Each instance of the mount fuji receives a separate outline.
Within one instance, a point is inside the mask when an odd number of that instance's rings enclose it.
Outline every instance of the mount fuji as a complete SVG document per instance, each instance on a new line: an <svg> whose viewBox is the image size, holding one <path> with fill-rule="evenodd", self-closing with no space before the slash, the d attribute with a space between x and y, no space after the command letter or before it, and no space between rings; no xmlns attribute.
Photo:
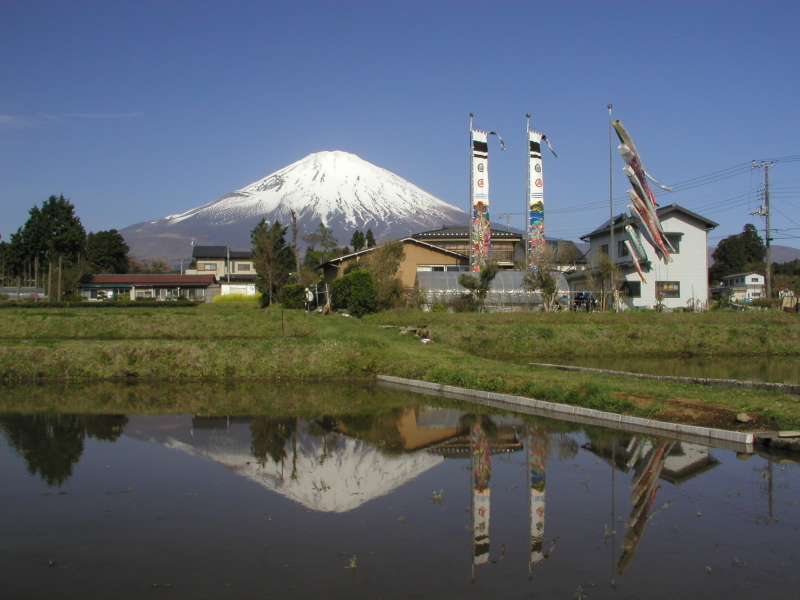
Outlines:
<svg viewBox="0 0 800 600"><path fill-rule="evenodd" d="M321 221L332 230L341 246L348 245L354 230L371 230L378 241L405 237L413 233L469 221L466 212L428 193L397 175L370 163L353 154L341 151L325 151L312 154L241 189L232 192L215 201L179 214L152 221L135 224L120 231L136 258L165 258L169 263L190 256L192 239L196 245L230 245L232 249L250 250L250 231L264 218L270 222L277 220L284 226L291 226L291 210L297 212L298 232L298 246L302 236L316 229ZM292 241L290 227L286 242Z"/></svg>

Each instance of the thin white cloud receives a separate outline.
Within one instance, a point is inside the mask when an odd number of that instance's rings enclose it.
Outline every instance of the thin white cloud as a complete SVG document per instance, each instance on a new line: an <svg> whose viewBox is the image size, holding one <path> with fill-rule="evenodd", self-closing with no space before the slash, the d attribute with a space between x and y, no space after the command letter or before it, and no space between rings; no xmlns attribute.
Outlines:
<svg viewBox="0 0 800 600"><path fill-rule="evenodd" d="M144 111L133 111L133 112L118 114L90 113L72 113L64 115L70 117L94 119L119 119L136 118L144 116Z"/></svg>
<svg viewBox="0 0 800 600"><path fill-rule="evenodd" d="M38 124L36 121L25 115L10 115L0 114L0 128L11 129L20 129L34 126Z"/></svg>

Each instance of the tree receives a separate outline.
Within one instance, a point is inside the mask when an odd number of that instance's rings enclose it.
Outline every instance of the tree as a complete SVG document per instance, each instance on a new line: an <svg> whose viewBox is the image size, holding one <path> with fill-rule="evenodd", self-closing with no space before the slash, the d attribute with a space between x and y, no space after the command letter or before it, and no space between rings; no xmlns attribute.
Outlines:
<svg viewBox="0 0 800 600"><path fill-rule="evenodd" d="M363 250L366 242L364 234L357 230L353 233L350 244L353 248L353 251L356 252Z"/></svg>
<svg viewBox="0 0 800 600"><path fill-rule="evenodd" d="M376 246L376 243L375 238L371 230L372 229L368 229L365 239L367 249L372 248Z"/></svg>
<svg viewBox="0 0 800 600"><path fill-rule="evenodd" d="M74 265L85 253L86 234L80 220L75 214L75 207L61 195L49 197L40 208L36 206L30 209L28 221L10 237L11 262L10 266L17 276L23 271L26 262L33 263L37 258L40 270L61 259L69 266Z"/></svg>
<svg viewBox="0 0 800 600"><path fill-rule="evenodd" d="M549 312L556 304L558 300L558 283L552 272L552 267L543 261L537 261L529 268L528 268L522 278L521 287L528 292L538 292L541 298L544 311Z"/></svg>
<svg viewBox="0 0 800 600"><path fill-rule="evenodd" d="M375 281L371 273L358 269L334 280L331 286L331 294L333 303L336 308L344 308L353 316L360 317L367 313L374 312L376 307L375 297L376 297Z"/></svg>
<svg viewBox="0 0 800 600"><path fill-rule="evenodd" d="M161 258L147 259L141 259L129 258L129 269L131 274L168 274L173 272L172 268L165 259Z"/></svg>
<svg viewBox="0 0 800 600"><path fill-rule="evenodd" d="M470 291L469 296L476 311L482 313L485 309L485 299L491 287L491 284L499 271L499 265L491 261L479 270L478 278L470 274L462 274L458 281L461 286Z"/></svg>
<svg viewBox="0 0 800 600"><path fill-rule="evenodd" d="M727 275L765 268L764 262L766 249L762 239L759 235L755 226L751 224L745 224L741 234L732 235L720 241L712 256L715 262L709 270L709 282L715 284Z"/></svg>
<svg viewBox="0 0 800 600"><path fill-rule="evenodd" d="M405 258L405 253L403 243L399 241L393 241L377 247L360 261L361 268L370 272L375 280L377 306L379 310L391 308L401 298L403 290L402 282L397 275L400 265Z"/></svg>
<svg viewBox="0 0 800 600"><path fill-rule="evenodd" d="M9 285L7 277L8 266L7 265L7 257L10 257L11 249L10 244L4 241L0 241L0 286L5 286Z"/></svg>
<svg viewBox="0 0 800 600"><path fill-rule="evenodd" d="M289 227L282 227L277 220L269 227L267 220L263 219L252 231L251 236L253 253L252 255L255 268L258 275L257 286L262 295L262 306L267 306L273 303L283 285L289 280L290 274L295 265L295 259L290 247L286 243L284 237Z"/></svg>
<svg viewBox="0 0 800 600"><path fill-rule="evenodd" d="M88 234L86 242L86 255L93 273L119 274L128 273L130 266L130 262L128 254L129 248L121 234L115 228L111 230Z"/></svg>
<svg viewBox="0 0 800 600"><path fill-rule="evenodd" d="M524 290L539 293L542 301L543 308L545 312L552 310L557 304L560 291L556 277L558 265L574 263L581 254L573 243L561 241L546 244L543 251L529 263L520 265L525 273L522 278L521 285Z"/></svg>
<svg viewBox="0 0 800 600"><path fill-rule="evenodd" d="M308 246L304 260L303 266L313 268L337 256L337 252L338 240L334 237L332 229L325 226L321 221L318 227L314 232L302 237L302 240L306 242ZM321 249L317 251L317 243Z"/></svg>
<svg viewBox="0 0 800 600"><path fill-rule="evenodd" d="M589 288L594 294L601 310L606 310L611 306L613 311L619 307L613 306L615 298L617 298L622 284L622 279L618 267L613 264L608 254L598 250L592 255L587 266L587 281Z"/></svg>

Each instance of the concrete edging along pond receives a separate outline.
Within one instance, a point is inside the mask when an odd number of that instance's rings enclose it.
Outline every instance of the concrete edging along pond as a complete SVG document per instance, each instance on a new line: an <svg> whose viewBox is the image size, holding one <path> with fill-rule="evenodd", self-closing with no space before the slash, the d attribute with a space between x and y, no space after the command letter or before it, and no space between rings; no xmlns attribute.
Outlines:
<svg viewBox="0 0 800 600"><path fill-rule="evenodd" d="M664 376L622 371L618 371L567 365L558 365L543 363L529 363L530 366L541 367L567 371L573 371L634 378L665 381L670 381L716 387L725 387L739 389L753 389L778 391L789 394L800 395L800 385L792 384L746 381L727 379L688 377L682 376Z"/></svg>
<svg viewBox="0 0 800 600"><path fill-rule="evenodd" d="M421 392L469 400L500 408L505 408L525 413L623 430L638 433L671 437L683 441L708 445L740 452L752 453L755 439L755 434L664 422L556 403L500 393L456 387L423 381L383 375L377 375L379 381L400 386L406 389L415 388Z"/></svg>

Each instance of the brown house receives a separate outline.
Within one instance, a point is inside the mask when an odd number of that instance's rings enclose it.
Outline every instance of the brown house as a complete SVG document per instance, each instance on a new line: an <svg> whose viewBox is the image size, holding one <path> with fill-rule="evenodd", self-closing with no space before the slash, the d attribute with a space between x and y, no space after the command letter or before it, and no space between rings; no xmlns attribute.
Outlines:
<svg viewBox="0 0 800 600"><path fill-rule="evenodd" d="M491 260L497 263L502 268L508 269L513 268L518 261L524 258L524 235L522 231L503 230L491 228ZM471 245L471 230L469 226L444 226L438 229L414 234L410 237L416 240L425 242L460 254L466 257L470 257Z"/></svg>
<svg viewBox="0 0 800 600"><path fill-rule="evenodd" d="M398 276L401 280L404 288L410 289L414 288L418 271L469 271L469 259L466 255L410 237L400 240L404 247L405 257L398 270ZM357 263L364 257L376 249L372 248L336 258L321 265L324 283L330 283L335 279L342 276L346 268L353 263Z"/></svg>

